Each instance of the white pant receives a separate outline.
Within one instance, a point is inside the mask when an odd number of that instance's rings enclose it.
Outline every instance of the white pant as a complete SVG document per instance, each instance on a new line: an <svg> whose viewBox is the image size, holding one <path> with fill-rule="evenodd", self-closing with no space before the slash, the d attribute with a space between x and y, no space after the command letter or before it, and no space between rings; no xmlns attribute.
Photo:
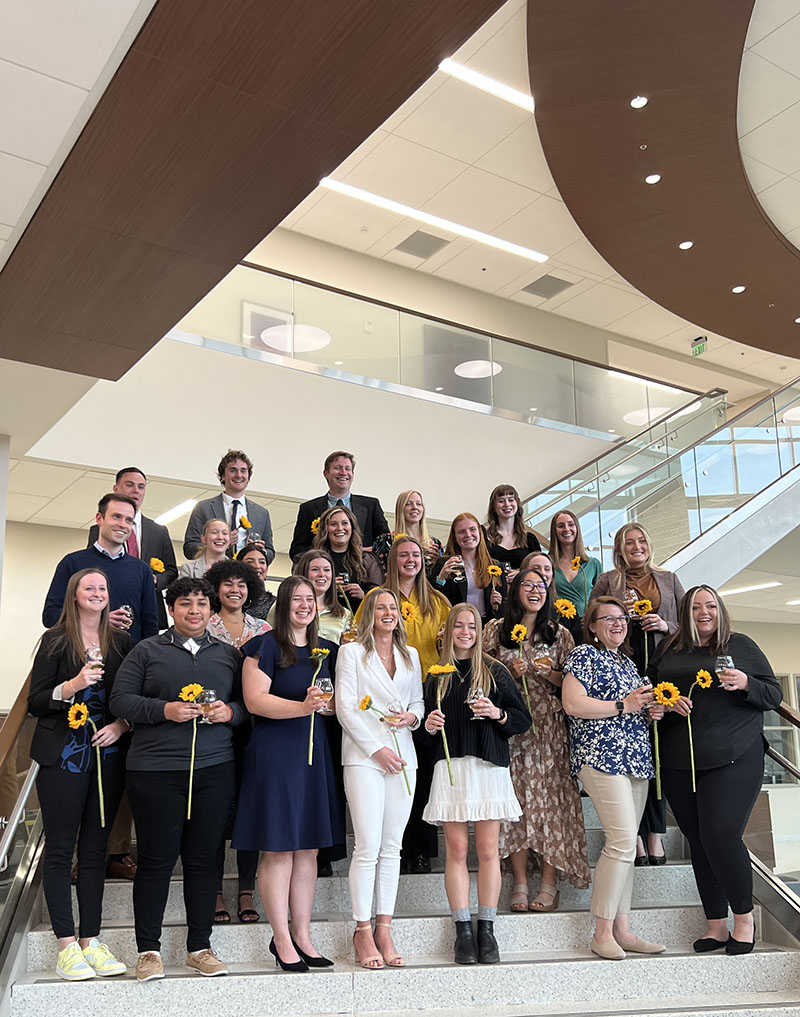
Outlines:
<svg viewBox="0 0 800 1017"><path fill-rule="evenodd" d="M375 895L376 914L393 915L399 879L400 853L403 835L411 810L416 780L416 769L406 769L411 789L409 794L402 774L388 775L372 766L345 765L343 769L345 790L355 835L355 842L349 873L349 883L354 920L367 922L372 916L373 891Z"/></svg>

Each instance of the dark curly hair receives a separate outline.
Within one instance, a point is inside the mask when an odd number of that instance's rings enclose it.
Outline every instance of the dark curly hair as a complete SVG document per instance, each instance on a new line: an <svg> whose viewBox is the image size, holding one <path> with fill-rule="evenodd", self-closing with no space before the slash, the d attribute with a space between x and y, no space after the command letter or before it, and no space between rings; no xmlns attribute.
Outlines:
<svg viewBox="0 0 800 1017"><path fill-rule="evenodd" d="M244 451L229 449L227 453L220 459L217 470L220 484L224 484L224 473L227 465L235 461L240 460L244 462L248 468L248 477L252 479L253 467L252 462Z"/></svg>
<svg viewBox="0 0 800 1017"><path fill-rule="evenodd" d="M213 610L218 614L221 605L218 593L222 582L232 579L241 579L247 584L247 598L243 605L243 611L262 598L265 593L264 584L252 567L245 562L227 559L215 563L207 571L203 577L211 587L212 591L211 601Z"/></svg>
<svg viewBox="0 0 800 1017"><path fill-rule="evenodd" d="M203 578L199 578L183 576L177 578L170 583L165 592L165 599L168 607L173 607L178 599L195 594L205 596L212 600L213 592L208 582Z"/></svg>

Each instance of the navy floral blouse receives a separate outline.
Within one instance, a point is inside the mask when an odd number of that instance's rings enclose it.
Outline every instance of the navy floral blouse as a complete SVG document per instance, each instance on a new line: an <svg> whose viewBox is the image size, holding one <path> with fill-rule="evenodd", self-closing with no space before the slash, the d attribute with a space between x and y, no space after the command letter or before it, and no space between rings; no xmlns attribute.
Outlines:
<svg viewBox="0 0 800 1017"><path fill-rule="evenodd" d="M569 722L571 773L576 777L584 764L604 773L626 775L647 780L654 776L654 770L646 715L639 713L629 713L607 718L586 719L570 717ZM564 662L563 671L573 674L584 687L589 697L614 702L622 699L642 685L643 681L630 658L603 648L585 644L574 649Z"/></svg>

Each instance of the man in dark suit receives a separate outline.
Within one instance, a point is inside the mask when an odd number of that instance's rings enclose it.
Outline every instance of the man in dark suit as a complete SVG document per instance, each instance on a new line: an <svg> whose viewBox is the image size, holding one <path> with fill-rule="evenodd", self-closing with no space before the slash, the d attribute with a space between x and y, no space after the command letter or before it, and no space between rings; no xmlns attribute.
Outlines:
<svg viewBox="0 0 800 1017"><path fill-rule="evenodd" d="M224 491L215 497L199 501L192 511L185 533L183 551L187 561L196 558L202 547L200 540L205 524L213 518L224 520L231 529L230 556L250 542L263 547L270 563L275 556L270 515L267 509L244 496L253 472L253 465L246 453L240 450L228 450L218 465L218 477ZM259 534L259 540L253 540L250 534Z"/></svg>
<svg viewBox="0 0 800 1017"><path fill-rule="evenodd" d="M327 509L339 505L344 505L354 514L359 526L364 547L369 549L380 534L388 531L389 527L378 499L367 496L351 494L350 489L354 480L355 459L352 453L340 450L330 453L325 461L323 475L328 485L328 494L300 504L289 555L295 562L311 546L312 538L311 523Z"/></svg>
<svg viewBox="0 0 800 1017"><path fill-rule="evenodd" d="M129 497L136 507L134 526L126 545L127 553L141 559L152 568L155 587L159 629L167 629L168 623L162 592L177 576L178 572L174 550L168 529L142 514L141 510L148 482L145 474L137 467L132 466L121 469L116 475L113 492ZM89 531L88 546L92 547L98 538L98 527L94 524ZM163 571L158 571L150 564L153 559L158 559L164 566Z"/></svg>

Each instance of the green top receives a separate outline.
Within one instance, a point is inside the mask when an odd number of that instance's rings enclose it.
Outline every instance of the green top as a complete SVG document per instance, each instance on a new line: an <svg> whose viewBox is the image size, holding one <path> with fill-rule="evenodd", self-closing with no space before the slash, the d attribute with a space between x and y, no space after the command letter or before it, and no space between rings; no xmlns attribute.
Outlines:
<svg viewBox="0 0 800 1017"><path fill-rule="evenodd" d="M565 598L569 600L575 605L578 616L582 617L585 613L587 603L593 587L603 569L602 563L597 558L590 558L588 562L583 563L579 572L574 575L571 583L560 567L556 567L554 575L556 598Z"/></svg>

